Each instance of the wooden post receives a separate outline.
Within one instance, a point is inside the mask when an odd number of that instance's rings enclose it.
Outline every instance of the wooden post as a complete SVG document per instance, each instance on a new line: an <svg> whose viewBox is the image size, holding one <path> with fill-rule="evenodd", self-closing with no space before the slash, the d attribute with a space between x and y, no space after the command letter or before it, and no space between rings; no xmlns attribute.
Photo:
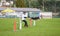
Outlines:
<svg viewBox="0 0 60 36"><path fill-rule="evenodd" d="M30 26L32 26L32 19L30 17Z"/></svg>

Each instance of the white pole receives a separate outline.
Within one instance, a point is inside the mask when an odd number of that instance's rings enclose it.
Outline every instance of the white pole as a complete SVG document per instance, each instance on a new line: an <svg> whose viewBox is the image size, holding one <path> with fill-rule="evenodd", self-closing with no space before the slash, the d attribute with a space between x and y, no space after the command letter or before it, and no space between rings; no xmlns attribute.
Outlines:
<svg viewBox="0 0 60 36"><path fill-rule="evenodd" d="M22 21L20 19L20 27L19 27L21 31L22 27Z"/></svg>
<svg viewBox="0 0 60 36"><path fill-rule="evenodd" d="M34 23L33 26L37 25L36 24L36 21L34 19Z"/></svg>
<svg viewBox="0 0 60 36"><path fill-rule="evenodd" d="M22 11L19 19L20 20L20 24L19 28L21 31L22 27L22 19L21 21L22 17Z"/></svg>

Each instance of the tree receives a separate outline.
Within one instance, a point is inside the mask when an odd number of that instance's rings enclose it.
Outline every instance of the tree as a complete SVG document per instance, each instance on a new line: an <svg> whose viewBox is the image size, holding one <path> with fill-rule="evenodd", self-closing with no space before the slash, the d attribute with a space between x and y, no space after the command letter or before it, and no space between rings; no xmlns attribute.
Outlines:
<svg viewBox="0 0 60 36"><path fill-rule="evenodd" d="M38 0L40 10L41 9L42 9L43 4L43 0Z"/></svg>
<svg viewBox="0 0 60 36"><path fill-rule="evenodd" d="M20 8L26 7L25 4L24 0L16 0L16 7L22 7Z"/></svg>
<svg viewBox="0 0 60 36"><path fill-rule="evenodd" d="M38 8L39 4L37 1L32 1L31 3L31 7L36 8Z"/></svg>

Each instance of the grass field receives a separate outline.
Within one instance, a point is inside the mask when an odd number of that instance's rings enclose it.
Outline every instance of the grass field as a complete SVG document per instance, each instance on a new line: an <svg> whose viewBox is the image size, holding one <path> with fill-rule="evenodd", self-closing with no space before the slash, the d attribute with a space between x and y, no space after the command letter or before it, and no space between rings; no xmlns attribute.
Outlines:
<svg viewBox="0 0 60 36"><path fill-rule="evenodd" d="M21 31L19 28L19 19L18 18L16 19L17 25L16 23L17 29L17 31L15 33L13 29L14 24L13 21L14 23L14 18L0 18L0 36L60 36L60 18L47 19L41 19L36 21L36 26L32 26L32 28L29 24L30 24L28 19L27 18L28 23L29 27L27 28L23 26ZM23 23L23 25L24 25L24 24Z"/></svg>

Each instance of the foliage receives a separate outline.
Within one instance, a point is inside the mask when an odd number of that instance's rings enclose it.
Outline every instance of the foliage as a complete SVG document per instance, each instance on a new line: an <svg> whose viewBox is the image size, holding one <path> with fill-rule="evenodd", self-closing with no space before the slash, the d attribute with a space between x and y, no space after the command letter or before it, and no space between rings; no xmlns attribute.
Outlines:
<svg viewBox="0 0 60 36"><path fill-rule="evenodd" d="M43 5L44 7L44 11L48 11L55 12L60 12L60 1L52 0L48 0L50 1L46 0L42 1L44 0L17 0L16 2L16 6L19 7L27 7L34 8L38 8L42 10L43 10Z"/></svg>
<svg viewBox="0 0 60 36"><path fill-rule="evenodd" d="M25 7L25 5L24 0L16 0L16 7L23 7L21 8Z"/></svg>

